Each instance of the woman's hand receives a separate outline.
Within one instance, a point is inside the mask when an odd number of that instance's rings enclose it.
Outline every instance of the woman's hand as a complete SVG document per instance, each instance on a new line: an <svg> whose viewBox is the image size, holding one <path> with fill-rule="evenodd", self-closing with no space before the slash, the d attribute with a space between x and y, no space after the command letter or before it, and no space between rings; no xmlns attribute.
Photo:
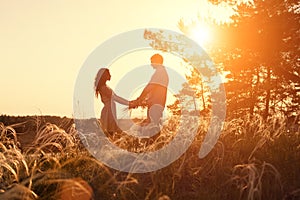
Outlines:
<svg viewBox="0 0 300 200"><path fill-rule="evenodd" d="M134 109L138 107L139 105L139 100L137 99L135 100L129 101L129 109Z"/></svg>

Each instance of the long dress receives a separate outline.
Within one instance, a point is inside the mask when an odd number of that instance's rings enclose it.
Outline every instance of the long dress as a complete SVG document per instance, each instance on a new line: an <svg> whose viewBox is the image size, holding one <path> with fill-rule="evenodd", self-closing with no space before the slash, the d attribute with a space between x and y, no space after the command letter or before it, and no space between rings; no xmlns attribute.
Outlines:
<svg viewBox="0 0 300 200"><path fill-rule="evenodd" d="M105 85L100 88L100 92L101 100L104 105L103 110L102 108L100 120L102 127L105 132L112 133L121 131L119 127L118 126L116 115L116 103L114 102L117 102L124 105L128 105L128 101L118 96L113 92L111 88L110 88L106 85Z"/></svg>

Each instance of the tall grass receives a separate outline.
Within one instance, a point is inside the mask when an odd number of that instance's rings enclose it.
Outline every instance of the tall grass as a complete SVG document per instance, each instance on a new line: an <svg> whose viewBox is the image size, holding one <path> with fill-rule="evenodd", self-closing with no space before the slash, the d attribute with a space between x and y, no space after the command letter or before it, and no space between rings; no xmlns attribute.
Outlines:
<svg viewBox="0 0 300 200"><path fill-rule="evenodd" d="M31 146L26 149L21 149L17 134L12 126L5 126L0 122L0 199L66 199L70 192L79 198L80 195L93 199L213 199L300 199L300 142L299 121L291 123L281 116L274 116L266 121L258 116L245 116L241 118L229 120L224 124L222 135L212 151L203 159L198 159L198 152L209 125L208 119L200 119L198 134L187 152L176 161L164 168L157 171L143 174L134 174L116 171L104 165L96 159L89 155L81 143L74 125L65 130L56 125L49 123L43 126L39 125L36 131L34 140ZM138 152L154 151L162 147L172 140L178 126L178 117L169 120L159 135L151 140L145 139L141 140L122 134L115 134L110 136L110 140L120 147L129 151ZM189 132L189 127L185 127Z"/></svg>

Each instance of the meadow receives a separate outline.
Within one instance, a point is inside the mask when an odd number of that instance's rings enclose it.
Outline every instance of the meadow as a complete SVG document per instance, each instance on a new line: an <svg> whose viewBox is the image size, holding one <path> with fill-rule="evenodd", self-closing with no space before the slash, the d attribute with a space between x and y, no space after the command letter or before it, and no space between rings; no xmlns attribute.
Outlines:
<svg viewBox="0 0 300 200"><path fill-rule="evenodd" d="M22 123L6 125L0 121L0 199L73 199L92 199L136 199L175 200L188 199L192 200L201 199L283 199L287 200L300 199L300 131L298 118L288 119L282 116L274 116L266 120L258 116L244 116L239 118L227 119L218 142L210 153L204 159L199 159L198 153L209 124L205 118L201 118L197 136L187 151L177 160L165 168L149 173L136 174L121 172L108 167L90 155L80 141L76 128L70 119L61 119L60 123L51 123L41 117L32 118L30 132L22 133ZM160 148L174 136L178 119L172 118L154 141L136 141L129 137L115 134L110 139L117 145L127 150L136 152L153 151ZM30 142L26 142L24 134L30 134ZM190 131L188 126L185 131Z"/></svg>

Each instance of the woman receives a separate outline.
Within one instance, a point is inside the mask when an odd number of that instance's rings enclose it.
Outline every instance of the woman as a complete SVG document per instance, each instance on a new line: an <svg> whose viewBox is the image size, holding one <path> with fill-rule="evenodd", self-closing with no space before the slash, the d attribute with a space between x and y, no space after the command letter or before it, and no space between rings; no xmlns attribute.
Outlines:
<svg viewBox="0 0 300 200"><path fill-rule="evenodd" d="M106 84L107 81L111 79L110 71L106 68L101 68L98 72L96 77L95 80L95 95L98 99L99 93L101 97L101 101L103 102L104 106L101 112L101 116L100 120L103 130L108 133L111 134L115 132L119 132L121 131L117 124L116 113L116 106L115 102L117 102L124 105L129 105L129 101L116 95Z"/></svg>

